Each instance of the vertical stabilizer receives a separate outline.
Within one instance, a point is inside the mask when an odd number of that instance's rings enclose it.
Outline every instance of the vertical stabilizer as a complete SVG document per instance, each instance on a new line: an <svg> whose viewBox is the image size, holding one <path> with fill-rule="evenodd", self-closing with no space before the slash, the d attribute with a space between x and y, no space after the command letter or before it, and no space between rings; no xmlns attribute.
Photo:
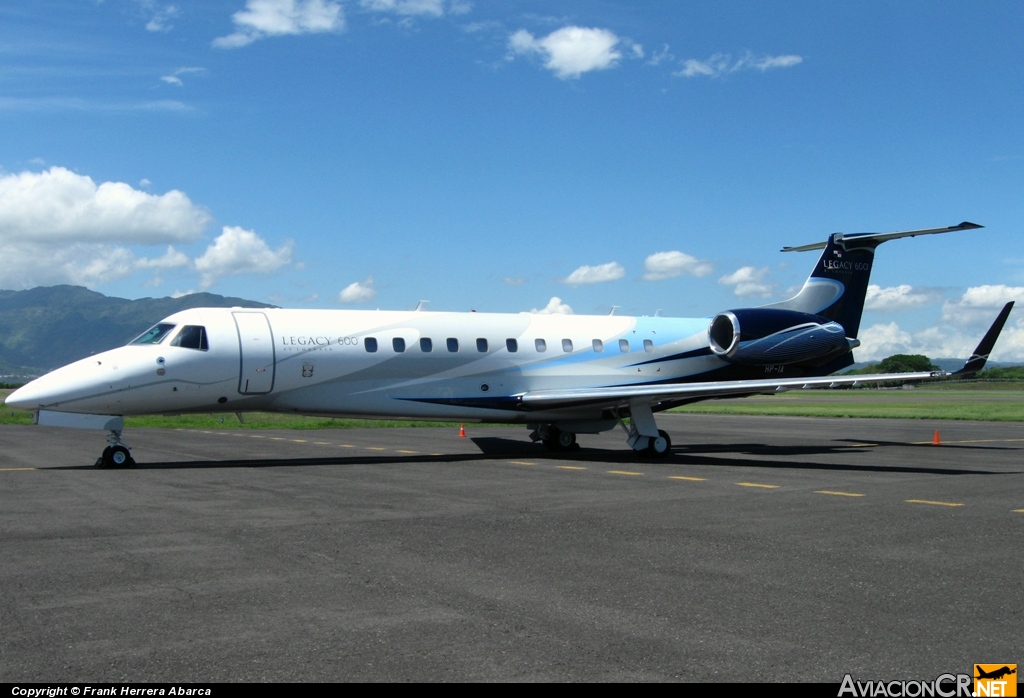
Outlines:
<svg viewBox="0 0 1024 698"><path fill-rule="evenodd" d="M881 243L897 238L944 233L983 227L966 221L956 226L890 233L832 234L826 242L796 247L785 247L782 251L803 251L823 249L822 254L800 292L791 299L764 307L794 310L814 314L841 323L849 338L857 338L876 249Z"/></svg>

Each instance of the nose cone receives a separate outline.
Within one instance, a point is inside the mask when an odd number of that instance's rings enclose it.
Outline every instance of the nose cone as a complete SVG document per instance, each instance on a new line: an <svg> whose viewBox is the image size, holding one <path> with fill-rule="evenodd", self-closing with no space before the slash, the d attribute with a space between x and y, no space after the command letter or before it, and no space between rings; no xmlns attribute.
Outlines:
<svg viewBox="0 0 1024 698"><path fill-rule="evenodd" d="M41 395L37 385L39 379L37 379L16 390L7 397L4 402L5 406L28 410L41 406L37 403Z"/></svg>
<svg viewBox="0 0 1024 698"><path fill-rule="evenodd" d="M4 403L8 406L29 410L46 409L74 412L88 412L88 406L84 404L92 397L112 389L109 357L113 352L107 352L62 367L34 380L12 393Z"/></svg>
<svg viewBox="0 0 1024 698"><path fill-rule="evenodd" d="M74 370L75 363L52 372L34 380L13 392L5 401L6 406L29 410L44 408L58 408L62 403L78 396L82 391L82 376L80 370Z"/></svg>

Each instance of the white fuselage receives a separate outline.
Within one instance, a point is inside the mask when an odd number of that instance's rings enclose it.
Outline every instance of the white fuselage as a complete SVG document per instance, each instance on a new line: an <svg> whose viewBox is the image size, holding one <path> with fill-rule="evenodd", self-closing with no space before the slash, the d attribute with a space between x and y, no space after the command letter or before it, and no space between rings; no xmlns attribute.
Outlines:
<svg viewBox="0 0 1024 698"><path fill-rule="evenodd" d="M158 343L135 343L83 359L37 379L9 396L8 404L29 409L112 415L263 411L339 416L390 417L508 422L601 418L600 410L579 408L557 410L549 414L510 409L517 395L537 390L636 385L666 382L720 368L726 362L706 351L709 318L685 319L638 317L429 312L204 308L182 311L161 322L173 326ZM206 334L205 349L174 345L185 327L202 327ZM695 356L671 358L691 351Z"/></svg>

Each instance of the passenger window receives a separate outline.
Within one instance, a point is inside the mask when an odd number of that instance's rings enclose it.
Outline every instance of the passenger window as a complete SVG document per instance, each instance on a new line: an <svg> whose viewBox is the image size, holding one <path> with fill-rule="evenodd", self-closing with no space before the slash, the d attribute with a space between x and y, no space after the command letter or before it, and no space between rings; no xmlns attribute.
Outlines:
<svg viewBox="0 0 1024 698"><path fill-rule="evenodd" d="M430 353L432 350L432 340L429 338L421 338L419 342L421 351L425 353Z"/></svg>
<svg viewBox="0 0 1024 698"><path fill-rule="evenodd" d="M204 326L184 326L171 343L172 346L205 351L208 350L207 336Z"/></svg>
<svg viewBox="0 0 1024 698"><path fill-rule="evenodd" d="M620 339L618 343L621 353L628 353L630 350L629 342L625 339Z"/></svg>
<svg viewBox="0 0 1024 698"><path fill-rule="evenodd" d="M653 341L649 339L643 340L643 344L645 352L649 353L653 353Z"/></svg>
<svg viewBox="0 0 1024 698"><path fill-rule="evenodd" d="M535 339L535 345L536 351L542 353L546 351L546 343L544 339Z"/></svg>
<svg viewBox="0 0 1024 698"><path fill-rule="evenodd" d="M594 339L592 343L593 349L596 353L602 353L604 349L603 341L599 339Z"/></svg>
<svg viewBox="0 0 1024 698"><path fill-rule="evenodd" d="M406 344L404 338L397 337L392 339L393 348L396 353L400 353L404 352L406 348Z"/></svg>
<svg viewBox="0 0 1024 698"><path fill-rule="evenodd" d="M373 337L365 337L364 342L365 350L370 353L376 352L378 348L377 340Z"/></svg>
<svg viewBox="0 0 1024 698"><path fill-rule="evenodd" d="M158 344L177 326L170 323L159 323L149 329L129 344Z"/></svg>
<svg viewBox="0 0 1024 698"><path fill-rule="evenodd" d="M448 352L455 353L459 351L459 344L458 339L454 338L449 338L446 340Z"/></svg>
<svg viewBox="0 0 1024 698"><path fill-rule="evenodd" d="M508 338L506 341L506 348L510 353L514 353L518 351L518 344L516 339L512 338Z"/></svg>
<svg viewBox="0 0 1024 698"><path fill-rule="evenodd" d="M573 343L571 339L562 339L562 343L561 341L563 351L570 354L573 350Z"/></svg>
<svg viewBox="0 0 1024 698"><path fill-rule="evenodd" d="M483 338L479 338L476 340L476 344L478 352L485 353L488 351L488 343L487 339Z"/></svg>

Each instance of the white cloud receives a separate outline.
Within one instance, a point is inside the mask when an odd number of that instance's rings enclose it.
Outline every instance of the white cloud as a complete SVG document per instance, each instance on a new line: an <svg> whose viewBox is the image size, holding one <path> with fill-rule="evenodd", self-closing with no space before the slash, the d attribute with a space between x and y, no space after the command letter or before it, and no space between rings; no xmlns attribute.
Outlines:
<svg viewBox="0 0 1024 698"><path fill-rule="evenodd" d="M717 53L705 60L687 59L681 62L682 69L672 74L677 76L688 77L696 77L700 76L716 78L742 70L756 70L762 72L772 69L796 66L803 61L803 57L795 55L769 56L757 56L749 51L741 57L734 60L731 54Z"/></svg>
<svg viewBox="0 0 1024 698"><path fill-rule="evenodd" d="M224 226L222 232L207 249L204 254L195 260L194 266L201 274L201 288L206 289L213 285L217 279L224 276L254 273L268 273L278 269L291 261L292 243L288 242L276 251L271 250L265 241L254 232L245 230L240 227Z"/></svg>
<svg viewBox="0 0 1024 698"><path fill-rule="evenodd" d="M655 253L647 257L643 265L648 273L644 273L643 280L654 281L672 278L685 274L702 277L712 274L713 267L710 262L698 259L688 254L678 251L668 251Z"/></svg>
<svg viewBox="0 0 1024 698"><path fill-rule="evenodd" d="M247 0L246 9L235 13L232 18L237 30L233 33L213 40L213 46L220 48L238 48L265 37L342 31L345 25L344 16L340 3L333 0Z"/></svg>
<svg viewBox="0 0 1024 698"><path fill-rule="evenodd" d="M867 290L865 304L865 310L884 312L897 312L922 307L937 302L939 298L937 292L927 291L915 291L912 286L905 284L894 287L883 288L872 283Z"/></svg>
<svg viewBox="0 0 1024 698"><path fill-rule="evenodd" d="M177 6L168 4L161 7L153 8L153 3L147 3L153 13L151 18L146 25L146 29L151 32L167 32L174 28L172 21L180 15L180 11Z"/></svg>
<svg viewBox="0 0 1024 698"><path fill-rule="evenodd" d="M172 246L168 246L167 250L164 255L158 258L151 259L145 258L138 259L134 262L138 267L160 269L187 267L192 264L190 257L184 253L177 250Z"/></svg>
<svg viewBox="0 0 1024 698"><path fill-rule="evenodd" d="M882 325L874 325L862 331L859 338L863 345L854 352L857 361L878 361L894 354L921 354L933 359L942 358L955 358L967 360L983 335L983 327L966 330L948 325L933 327L914 333L905 332L895 322ZM992 361L1024 362L1024 321L1018 320L1016 324L1009 323L1002 332L991 355ZM987 325L994 321L997 310L987 318Z"/></svg>
<svg viewBox="0 0 1024 698"><path fill-rule="evenodd" d="M1020 316L1024 303L1024 287L1012 287L1004 285L985 285L968 288L958 301L946 301L943 307L942 322L972 327L989 325L1003 305L1010 301L1018 301L1012 314Z"/></svg>
<svg viewBox="0 0 1024 698"><path fill-rule="evenodd" d="M181 88L184 84L180 76L183 75L205 72L205 68L199 67L180 67L170 74L160 77L161 81Z"/></svg>
<svg viewBox="0 0 1024 698"><path fill-rule="evenodd" d="M511 56L537 54L544 59L546 67L562 79L575 78L586 72L614 67L623 55L616 47L622 40L612 32L606 29L567 26L555 31L545 37L538 39L522 28L511 35L508 44Z"/></svg>
<svg viewBox="0 0 1024 698"><path fill-rule="evenodd" d="M547 305L542 309L533 309L529 312L537 314L573 314L572 308L566 304L562 302L561 298L557 297L552 297Z"/></svg>
<svg viewBox="0 0 1024 698"><path fill-rule="evenodd" d="M367 10L378 12L386 12L406 16L428 16L439 17L445 14L446 7L449 14L463 14L471 10L471 4L462 0L424 0L360 0L361 7Z"/></svg>
<svg viewBox="0 0 1024 698"><path fill-rule="evenodd" d="M739 297L757 296L766 298L771 296L773 291L773 285L765 279L770 269L766 268L757 269L751 266L745 266L730 274L722 277L718 280L719 284L735 286L734 294Z"/></svg>
<svg viewBox="0 0 1024 698"><path fill-rule="evenodd" d="M901 330L895 322L885 324L877 324L860 331L858 338L861 342L861 346L854 352L857 361L878 361L894 354L907 353L923 353L910 350L913 345L913 338L909 333Z"/></svg>
<svg viewBox="0 0 1024 698"><path fill-rule="evenodd" d="M666 61L674 61L675 57L671 52L668 44L663 44L662 48L654 52L651 57L647 62L648 65L656 66Z"/></svg>
<svg viewBox="0 0 1024 698"><path fill-rule="evenodd" d="M578 268L561 282L572 285L580 285L600 283L616 280L622 278L625 274L625 270L617 261L595 266L589 266L585 265Z"/></svg>
<svg viewBox="0 0 1024 698"><path fill-rule="evenodd" d="M19 241L30 241L35 243L78 242L154 244L197 240L210 219L209 213L193 204L184 193L174 190L162 195L147 194L121 182L104 182L98 185L88 176L79 175L59 166L39 173L29 172L0 176L0 246Z"/></svg>
<svg viewBox="0 0 1024 698"><path fill-rule="evenodd" d="M344 303L355 303L368 302L374 299L377 294L374 284L373 276L370 276L362 282L354 282L350 284L339 293L339 300Z"/></svg>
<svg viewBox="0 0 1024 698"><path fill-rule="evenodd" d="M154 245L191 242L199 238L210 219L209 214L178 190L161 195L149 194L118 182L95 183L92 179L60 167L52 167L42 173L25 172L0 176L0 287L29 288L37 285L72 284L91 286L126 277L142 269L164 269L190 267L192 263L188 256L169 245L163 255L152 258L138 255L124 245Z"/></svg>

